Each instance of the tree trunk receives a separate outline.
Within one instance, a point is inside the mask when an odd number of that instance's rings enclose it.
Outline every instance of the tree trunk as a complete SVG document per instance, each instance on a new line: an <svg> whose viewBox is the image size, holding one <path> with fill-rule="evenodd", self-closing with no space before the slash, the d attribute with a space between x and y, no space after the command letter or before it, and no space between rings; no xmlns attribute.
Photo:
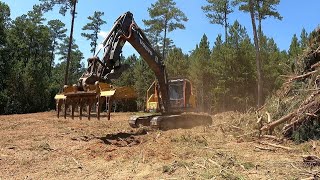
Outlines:
<svg viewBox="0 0 320 180"><path fill-rule="evenodd" d="M49 71L49 77L51 77L52 71L52 64L54 60L54 56L55 44L54 46L55 42L55 39L53 42L52 52L51 53L51 57Z"/></svg>
<svg viewBox="0 0 320 180"><path fill-rule="evenodd" d="M262 22L261 24L262 20L262 14L261 14L262 12L260 4L260 0L256 0L256 4L258 13L258 33L259 43L261 43L262 33ZM261 44L259 44L260 46L261 48Z"/></svg>
<svg viewBox="0 0 320 180"><path fill-rule="evenodd" d="M227 31L228 27L227 20L227 9L225 9L224 16L224 24L225 28L224 26L225 30L225 43L227 43L227 35L228 37Z"/></svg>
<svg viewBox="0 0 320 180"><path fill-rule="evenodd" d="M95 56L96 49L97 45L98 33L97 31L95 34L95 38L94 47L93 56Z"/></svg>
<svg viewBox="0 0 320 180"><path fill-rule="evenodd" d="M163 50L162 55L163 61L165 59L165 55L166 41L167 27L167 18L165 21L165 27L164 31L165 29L164 34L163 45L163 49L162 52Z"/></svg>
<svg viewBox="0 0 320 180"><path fill-rule="evenodd" d="M249 0L249 7L252 24L253 30L254 40L256 55L256 59L257 77L257 93L258 103L257 101L258 108L260 108L262 104L262 85L261 70L260 53L259 41L257 35L257 30L255 21L254 8L253 0Z"/></svg>
<svg viewBox="0 0 320 180"><path fill-rule="evenodd" d="M72 42L73 38L73 33L74 23L75 13L77 1L75 0L74 0L73 4L72 15L72 19L71 28L69 42L68 48L67 61L64 80L64 85L67 85L68 83L68 74L70 61L71 55Z"/></svg>

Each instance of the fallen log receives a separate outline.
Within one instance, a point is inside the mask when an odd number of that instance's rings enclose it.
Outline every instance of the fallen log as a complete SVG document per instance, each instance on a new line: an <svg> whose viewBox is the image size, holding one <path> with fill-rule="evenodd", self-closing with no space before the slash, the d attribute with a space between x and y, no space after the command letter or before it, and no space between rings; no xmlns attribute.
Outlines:
<svg viewBox="0 0 320 180"><path fill-rule="evenodd" d="M299 124L297 123L300 123L304 121L307 115L306 113L317 114L318 110L318 108L320 105L320 98L318 97L319 93L318 91L307 98L307 100L302 103L297 110L286 115L277 120L265 125L261 128L260 127L260 131L263 131L273 129L278 125L290 120L292 121L289 125L284 128L287 129ZM297 120L293 120L293 118L297 118ZM300 115L298 118L297 115Z"/></svg>
<svg viewBox="0 0 320 180"><path fill-rule="evenodd" d="M285 84L288 84L296 80L302 79L307 77L319 71L316 70L314 71L313 71L297 76L292 78L287 82L283 83Z"/></svg>
<svg viewBox="0 0 320 180"><path fill-rule="evenodd" d="M269 130L270 129L274 129L274 127L287 121L294 117L294 116L296 113L297 112L294 112L290 113L285 116L284 116L281 118L268 124L263 126L260 130L261 131Z"/></svg>

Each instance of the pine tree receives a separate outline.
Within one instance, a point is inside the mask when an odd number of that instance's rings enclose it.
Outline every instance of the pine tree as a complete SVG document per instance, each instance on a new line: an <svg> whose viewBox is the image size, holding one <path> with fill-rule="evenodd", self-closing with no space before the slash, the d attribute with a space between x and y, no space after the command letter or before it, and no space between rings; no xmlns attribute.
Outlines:
<svg viewBox="0 0 320 180"><path fill-rule="evenodd" d="M151 19L149 20L143 20L144 24L152 31L164 33L163 35L162 42L162 57L165 58L166 53L167 33L168 33L176 29L186 29L183 23L180 22L184 21L184 22L188 21L188 19L182 11L176 7L176 3L172 0L157 0L155 4L151 4L151 8L148 8L149 15Z"/></svg>
<svg viewBox="0 0 320 180"><path fill-rule="evenodd" d="M294 34L292 38L291 43L289 48L288 53L291 58L296 58L300 53L301 55L301 46L298 39L296 34Z"/></svg>
<svg viewBox="0 0 320 180"><path fill-rule="evenodd" d="M134 66L134 76L133 76L135 80L134 87L138 97L137 100L137 105L139 110L145 110L145 106L146 100L145 101L146 96L146 92L149 87L155 79L155 75L154 74L145 61L140 57Z"/></svg>
<svg viewBox="0 0 320 180"><path fill-rule="evenodd" d="M16 18L12 23L7 35L7 45L9 53L10 67L9 73L7 75L7 81L16 83L8 83L6 90L11 93L4 108L4 113L22 113L35 112L47 110L49 103L49 83L48 72L50 59L50 47L51 45L50 32L49 28L43 25L43 18L38 6L34 6L33 10L28 12L27 14ZM23 90L24 94L16 90L18 89Z"/></svg>
<svg viewBox="0 0 320 180"><path fill-rule="evenodd" d="M0 10L1 8L0 15L0 114L4 114L4 108L8 100L8 93L6 90L6 82L7 76L9 73L11 62L8 57L8 51L6 39L7 39L7 35L8 25L10 22L10 9L8 5L2 2L0 2Z"/></svg>
<svg viewBox="0 0 320 180"><path fill-rule="evenodd" d="M68 30L64 28L65 26L65 24L59 20L50 20L48 23L48 27L50 28L51 36L52 45L51 46L51 57L50 64L49 77L51 77L51 73L55 57L54 52L55 54L56 49L59 44L58 42L63 40L66 36L65 32Z"/></svg>
<svg viewBox="0 0 320 180"><path fill-rule="evenodd" d="M168 75L170 78L175 77L187 77L188 71L188 62L186 56L186 54L185 56L180 48L174 48L170 50L169 49L168 55L165 62L166 68Z"/></svg>
<svg viewBox="0 0 320 180"><path fill-rule="evenodd" d="M72 42L73 37L74 21L76 13L76 8L77 0L39 0L44 3L42 5L41 3L42 10L47 11L52 10L55 5L61 5L59 13L60 12L64 17L68 9L70 9L71 15L72 16L71 21L71 27L69 39L70 39L68 46L67 62L65 71L64 84L67 85L68 83L68 76L70 60L71 56Z"/></svg>
<svg viewBox="0 0 320 180"><path fill-rule="evenodd" d="M249 12L251 19L252 26L253 32L254 42L256 55L256 59L257 77L257 106L260 107L262 106L262 102L263 96L262 91L263 87L262 76L261 64L260 53L260 46L259 39L257 34L256 19L256 1L254 0L237 0L233 2L235 2L235 5L240 4L239 9L245 12Z"/></svg>
<svg viewBox="0 0 320 180"><path fill-rule="evenodd" d="M200 43L196 46L195 50L191 53L190 58L189 78L193 81L193 84L195 91L198 106L200 111L209 111L210 107L210 97L208 93L210 89L211 76L209 74L210 70L209 66L210 56L210 51L208 39L206 35L204 34L201 39Z"/></svg>
<svg viewBox="0 0 320 180"><path fill-rule="evenodd" d="M202 9L206 14L207 18L209 18L211 24L217 24L223 26L225 29L225 42L227 42L227 38L228 20L228 15L233 12L233 10L230 5L231 2L228 0L207 0L208 5L200 7L202 8Z"/></svg>
<svg viewBox="0 0 320 180"><path fill-rule="evenodd" d="M78 80L81 75L84 71L83 67L85 66L82 63L81 65L81 61L83 58L83 54L79 49L78 45L76 44L74 39L73 39L71 48L72 47L70 55L71 55L70 58L71 61L69 71L70 73L68 77L68 83L69 81L72 85L73 84L77 83ZM65 38L58 48L58 53L60 56L59 61L60 59L61 63L59 66L63 66L64 71L67 66L67 62L65 60L68 55L68 50L69 49L65 48L69 46L69 39L67 38ZM62 87L62 84L60 84L60 87Z"/></svg>
<svg viewBox="0 0 320 180"><path fill-rule="evenodd" d="M301 48L303 49L307 48L308 44L308 36L309 36L305 29L306 28L303 28L301 33L300 36L300 40Z"/></svg>
<svg viewBox="0 0 320 180"><path fill-rule="evenodd" d="M135 82L134 75L134 68L138 60L138 59L135 54L134 54L130 56L126 58L125 59L122 55L121 60L122 62L129 65L130 68L123 72L121 76L114 82L115 85L120 86L134 86ZM122 60L123 59L125 60Z"/></svg>
<svg viewBox="0 0 320 180"><path fill-rule="evenodd" d="M101 17L102 15L103 17L104 13L99 11L95 11L93 16L89 16L88 19L92 22L87 23L82 29L82 30L87 31L92 31L92 33L81 33L81 36L85 37L86 39L91 41L90 44L90 46L93 48L90 50L93 54L94 57L97 46L98 34L99 33L101 29L101 25L106 24L106 21L102 20Z"/></svg>

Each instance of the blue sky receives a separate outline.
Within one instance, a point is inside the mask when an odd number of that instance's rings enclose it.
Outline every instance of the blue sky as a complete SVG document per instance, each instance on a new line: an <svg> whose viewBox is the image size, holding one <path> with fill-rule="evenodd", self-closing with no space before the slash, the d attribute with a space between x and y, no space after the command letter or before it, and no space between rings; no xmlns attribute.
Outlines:
<svg viewBox="0 0 320 180"><path fill-rule="evenodd" d="M319 26L320 22L319 16L320 8L320 0L314 0L303 1L293 0L281 0L280 4L277 8L279 12L283 17L282 21L271 18L264 20L262 24L263 30L266 35L273 38L281 50L288 50L293 34L301 35L300 34L303 27L309 32ZM117 18L126 11L131 11L134 15L136 23L142 28L144 28L142 19L149 19L147 9L157 0L79 0L77 7L77 17L75 20L75 26L74 37L80 49L84 54L85 59L91 56L90 49L90 42L81 36L82 28L88 21L87 17L92 15L94 11L101 11L105 13L103 18L108 23L102 26L100 42L103 40L102 36L108 32ZM177 30L169 33L168 35L174 42L176 46L182 48L184 53L188 53L195 48L196 44L198 44L203 34L207 34L210 44L211 49L218 34L223 34L224 30L221 26L210 24L200 7L206 4L206 0L175 0L177 7L183 11L190 20L185 24L186 30ZM38 0L1 0L10 6L11 12L11 17L14 18L23 14L32 9L32 5L40 3ZM246 27L249 35L252 36L252 28L249 14L236 11L230 15L229 22L231 25L237 19L241 25ZM66 28L70 29L71 16L68 14L64 17L58 13L58 7L55 10L46 14L47 20L56 19L60 19L66 24ZM123 54L127 56L137 52L127 43L123 49Z"/></svg>

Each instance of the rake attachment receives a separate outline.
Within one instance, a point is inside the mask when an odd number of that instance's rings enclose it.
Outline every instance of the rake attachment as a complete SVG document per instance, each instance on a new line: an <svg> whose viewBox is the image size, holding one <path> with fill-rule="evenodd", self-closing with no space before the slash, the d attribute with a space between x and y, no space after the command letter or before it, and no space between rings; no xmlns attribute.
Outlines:
<svg viewBox="0 0 320 180"><path fill-rule="evenodd" d="M64 114L64 118L66 118L68 110L71 111L71 116L74 120L75 109L79 111L79 118L82 119L83 111L84 109L87 113L88 120L90 118L92 109L95 109L97 118L100 119L101 109L103 104L106 103L107 113L108 120L110 120L111 107L112 97L116 91L112 85L105 83L96 82L94 85L88 85L84 91L79 91L77 85L69 86L64 86L63 93L55 95L57 115L58 119L63 106Z"/></svg>

